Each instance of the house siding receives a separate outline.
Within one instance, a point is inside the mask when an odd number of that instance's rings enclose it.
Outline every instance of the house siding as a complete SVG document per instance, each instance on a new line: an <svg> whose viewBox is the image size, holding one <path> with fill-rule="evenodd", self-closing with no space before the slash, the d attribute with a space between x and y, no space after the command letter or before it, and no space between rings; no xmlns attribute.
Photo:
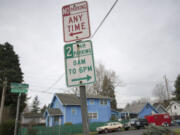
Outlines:
<svg viewBox="0 0 180 135"><path fill-rule="evenodd" d="M88 114L89 113L97 113L97 119L89 119L89 122L105 122L109 121L111 117L111 113L110 100L107 100L107 105L103 105L100 103L100 99L87 99ZM91 104L91 101L94 100L94 104Z"/></svg>
<svg viewBox="0 0 180 135"><path fill-rule="evenodd" d="M79 106L66 106L66 117L65 115L66 119L65 123L68 122L72 122L70 123L75 124L82 123L81 112L81 107ZM72 109L76 111L73 113L72 114Z"/></svg>
<svg viewBox="0 0 180 135"><path fill-rule="evenodd" d="M144 116L149 115L151 115L155 113L159 113L154 109L156 108L153 108L150 104L146 104L143 109L142 109L138 115L139 118L144 118Z"/></svg>
<svg viewBox="0 0 180 135"><path fill-rule="evenodd" d="M170 107L171 108L167 108L169 109L167 110L170 115L173 116L171 115L175 116L180 115L180 105L174 102L173 103Z"/></svg>
<svg viewBox="0 0 180 135"><path fill-rule="evenodd" d="M52 108L57 108L61 110L64 115L65 113L65 105L64 107L62 103L56 95L55 95L52 102L51 107ZM61 116L61 122L63 125L66 121L65 122L65 117L63 116ZM51 117L52 117L52 116L51 115Z"/></svg>

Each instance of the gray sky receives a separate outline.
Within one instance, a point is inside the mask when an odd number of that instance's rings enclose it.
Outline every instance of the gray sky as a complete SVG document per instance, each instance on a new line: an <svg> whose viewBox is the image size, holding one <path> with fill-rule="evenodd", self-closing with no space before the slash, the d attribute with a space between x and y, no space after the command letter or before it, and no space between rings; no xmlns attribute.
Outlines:
<svg viewBox="0 0 180 135"><path fill-rule="evenodd" d="M114 70L126 86L116 88L116 96L118 103L118 107L123 107L127 102L144 97L152 97L152 91L156 83L163 82L163 75L167 75L171 87L173 83L180 71L180 62L179 58L180 54L180 15L180 0L119 0L119 1L100 29L92 39L94 52L94 56L96 64L100 63L104 64L107 69ZM62 19L62 15L61 10L62 6L76 2L80 0L0 0L0 43L3 43L7 41L13 45L16 52L19 56L22 70L24 73L24 79L26 83L30 84L30 89L27 95L33 98L37 94L40 99L41 105L50 103L53 94L48 94L39 91L56 92L63 92L67 89L65 83L65 75L52 89L48 89L64 72L64 56L63 47L65 44L63 40ZM115 1L116 0L88 0L89 8L91 32L92 34L96 29Z"/></svg>

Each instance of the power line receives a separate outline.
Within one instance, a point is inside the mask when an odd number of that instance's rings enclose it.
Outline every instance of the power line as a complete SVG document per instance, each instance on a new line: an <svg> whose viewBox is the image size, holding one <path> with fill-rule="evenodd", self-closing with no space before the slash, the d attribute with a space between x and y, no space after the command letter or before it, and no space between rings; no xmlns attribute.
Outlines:
<svg viewBox="0 0 180 135"><path fill-rule="evenodd" d="M91 37L91 39L92 39L102 25L108 16L111 12L113 8L114 8L118 1L119 0L116 0L108 12L99 25Z"/></svg>
<svg viewBox="0 0 180 135"><path fill-rule="evenodd" d="M54 86L61 80L64 75L64 73L62 73L62 74L50 87L46 90L48 91L49 90Z"/></svg>
<svg viewBox="0 0 180 135"><path fill-rule="evenodd" d="M30 88L29 91L32 92L33 91L34 92L46 94L54 94L54 92L51 92L43 90L39 90ZM68 89L60 88L62 90L66 90Z"/></svg>

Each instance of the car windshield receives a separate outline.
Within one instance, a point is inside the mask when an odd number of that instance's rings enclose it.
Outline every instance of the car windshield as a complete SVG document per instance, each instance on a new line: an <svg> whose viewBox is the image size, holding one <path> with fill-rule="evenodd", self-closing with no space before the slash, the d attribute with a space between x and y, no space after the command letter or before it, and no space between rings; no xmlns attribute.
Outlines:
<svg viewBox="0 0 180 135"><path fill-rule="evenodd" d="M109 124L110 123L105 123L104 126L108 126Z"/></svg>
<svg viewBox="0 0 180 135"><path fill-rule="evenodd" d="M138 119L134 118L129 121L133 122L137 120Z"/></svg>

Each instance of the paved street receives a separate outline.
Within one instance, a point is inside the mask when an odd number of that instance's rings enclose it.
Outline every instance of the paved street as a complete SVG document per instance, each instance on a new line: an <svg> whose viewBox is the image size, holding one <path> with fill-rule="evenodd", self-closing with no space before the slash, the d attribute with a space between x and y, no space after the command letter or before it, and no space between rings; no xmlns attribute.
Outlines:
<svg viewBox="0 0 180 135"><path fill-rule="evenodd" d="M134 130L124 131L114 132L106 134L99 134L102 135L141 135L145 129L141 129L139 130Z"/></svg>
<svg viewBox="0 0 180 135"><path fill-rule="evenodd" d="M124 131L114 132L106 134L98 134L101 135L141 135L143 132L144 131L147 129L140 129L138 130L132 130ZM175 128L180 128L180 126L174 126L169 128L172 128L170 129Z"/></svg>

